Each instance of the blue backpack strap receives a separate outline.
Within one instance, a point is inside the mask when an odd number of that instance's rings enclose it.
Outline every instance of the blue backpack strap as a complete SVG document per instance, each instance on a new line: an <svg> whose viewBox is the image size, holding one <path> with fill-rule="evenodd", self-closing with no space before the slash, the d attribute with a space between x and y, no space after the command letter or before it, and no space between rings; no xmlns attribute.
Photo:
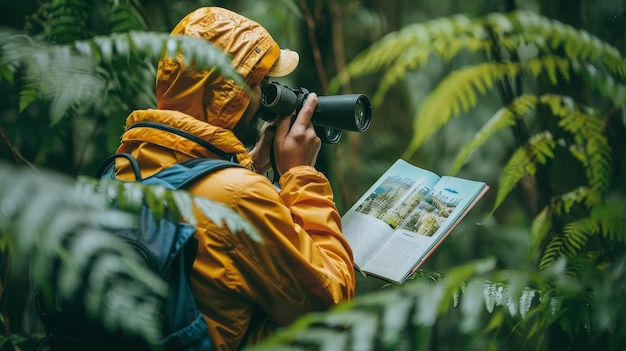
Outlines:
<svg viewBox="0 0 626 351"><path fill-rule="evenodd" d="M143 127L157 129L178 135L194 142L203 147L222 158L235 162L236 158L235 154L225 152L204 140L196 136L179 129L177 129L168 125L160 123L148 121L142 121L134 123L128 129Z"/></svg>
<svg viewBox="0 0 626 351"><path fill-rule="evenodd" d="M246 168L238 163L230 161L218 159L198 158L200 159L192 159L182 163L176 164L161 171L143 180L144 184L157 185L161 185L169 189L180 189L208 174L224 168L235 167Z"/></svg>
<svg viewBox="0 0 626 351"><path fill-rule="evenodd" d="M136 180L140 181L142 180L140 171L139 166L137 161L131 154L125 153L117 153L109 156L103 161L96 174L96 178L116 179L114 175L115 173L115 159L120 157L125 158L129 161L132 167L134 175Z"/></svg>

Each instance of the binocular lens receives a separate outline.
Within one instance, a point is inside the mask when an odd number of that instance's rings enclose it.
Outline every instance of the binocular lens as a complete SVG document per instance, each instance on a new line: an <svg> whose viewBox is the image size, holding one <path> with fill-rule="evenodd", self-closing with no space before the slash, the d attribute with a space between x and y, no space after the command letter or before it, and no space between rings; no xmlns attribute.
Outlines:
<svg viewBox="0 0 626 351"><path fill-rule="evenodd" d="M320 138L323 143L333 144L338 142L341 138L344 132L340 129L329 127L318 126L314 126L317 134Z"/></svg>
<svg viewBox="0 0 626 351"><path fill-rule="evenodd" d="M364 130L368 129L370 121L369 117L366 113L365 103L362 98L358 98L355 105L354 112L355 125L356 125L358 130Z"/></svg>

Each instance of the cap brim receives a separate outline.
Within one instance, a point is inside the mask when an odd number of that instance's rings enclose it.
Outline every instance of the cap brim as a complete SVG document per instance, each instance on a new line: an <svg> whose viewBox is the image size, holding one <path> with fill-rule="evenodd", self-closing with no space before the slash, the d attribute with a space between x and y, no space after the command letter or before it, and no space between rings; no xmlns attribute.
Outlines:
<svg viewBox="0 0 626 351"><path fill-rule="evenodd" d="M277 60L271 68L267 74L267 76L274 77L282 77L287 75L293 72L297 66L299 62L299 56L297 52L285 49L281 49L281 53Z"/></svg>

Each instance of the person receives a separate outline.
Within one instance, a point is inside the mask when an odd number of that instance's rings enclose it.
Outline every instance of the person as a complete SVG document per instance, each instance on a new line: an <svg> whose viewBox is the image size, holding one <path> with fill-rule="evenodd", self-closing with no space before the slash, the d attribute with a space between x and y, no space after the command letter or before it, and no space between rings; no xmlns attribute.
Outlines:
<svg viewBox="0 0 626 351"><path fill-rule="evenodd" d="M255 227L262 238L260 242L212 222L198 212L197 235L199 244L191 278L194 295L209 327L208 333L214 350L234 350L257 343L271 334L278 327L287 325L307 312L324 310L355 296L355 280L352 252L342 233L340 216L333 200L333 193L328 179L314 167L321 145L310 121L318 99L314 92L308 96L292 125L290 116L280 116L271 124L266 122L261 128L256 114L260 107L261 85L266 78L286 76L294 71L300 61L297 52L280 48L268 32L260 24L227 9L218 7L204 7L191 12L176 25L170 34L204 38L232 56L231 64L244 78L249 91L211 69L199 71L186 67L181 59L162 58L157 69L156 85L157 109L136 110L128 116L118 151L132 154L138 160L142 178L147 177L169 166L194 158L222 158L231 156L246 168L226 168L207 175L185 190L221 203L234 210ZM216 150L210 150L187 138L159 129L133 126L143 121L155 122L182 130L211 144ZM134 176L128 160L116 159L115 173L120 180L133 180ZM270 150L274 153L275 172L280 175L278 188L265 174L271 169Z"/></svg>

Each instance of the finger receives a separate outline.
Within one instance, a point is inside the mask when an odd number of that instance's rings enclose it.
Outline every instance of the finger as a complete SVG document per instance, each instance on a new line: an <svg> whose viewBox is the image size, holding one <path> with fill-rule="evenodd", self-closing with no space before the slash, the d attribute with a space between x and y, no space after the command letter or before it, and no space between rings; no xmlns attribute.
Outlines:
<svg viewBox="0 0 626 351"><path fill-rule="evenodd" d="M286 116L284 117L278 117L274 121L273 127L274 125L275 127L275 135L276 139L283 138L288 134L291 127L291 120L292 120L291 116Z"/></svg>
<svg viewBox="0 0 626 351"><path fill-rule="evenodd" d="M310 123L317 104L318 99L316 93L309 93L295 121L294 122L292 127L300 128L304 129L308 128Z"/></svg>

